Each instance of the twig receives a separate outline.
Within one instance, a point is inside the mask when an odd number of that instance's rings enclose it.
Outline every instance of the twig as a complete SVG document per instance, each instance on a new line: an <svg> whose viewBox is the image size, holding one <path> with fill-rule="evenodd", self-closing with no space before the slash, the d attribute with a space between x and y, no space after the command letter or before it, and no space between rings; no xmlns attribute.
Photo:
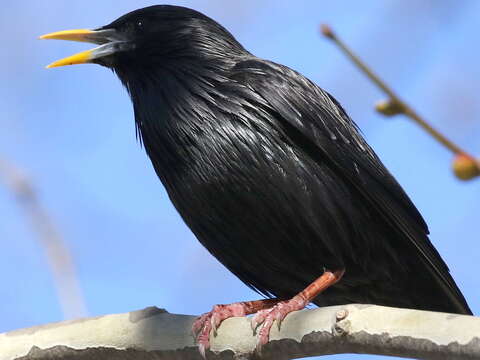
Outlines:
<svg viewBox="0 0 480 360"><path fill-rule="evenodd" d="M75 269L72 258L65 244L63 239L46 210L44 209L37 196L31 183L23 173L12 164L8 162L4 159L0 158L0 179L13 193L24 210L33 227L37 233L42 246L45 250L54 278L58 294L65 318L72 318L86 315L86 309L76 275Z"/></svg>
<svg viewBox="0 0 480 360"><path fill-rule="evenodd" d="M263 349L262 353L254 355L256 340L247 318L231 318L220 325L216 336L211 335L211 352L207 353L207 359L274 359L283 360L311 356L345 353L358 353L387 355L423 359L480 359L480 317L384 307L371 305L343 305L295 312L287 316L280 330L272 326L271 341ZM133 359L139 360L154 359L202 359L191 335L191 327L195 316L170 314L163 310L154 307L138 311L47 325L0 334L0 359L7 360L100 359L104 360Z"/></svg>
<svg viewBox="0 0 480 360"><path fill-rule="evenodd" d="M423 128L429 134L441 144L452 152L455 156L453 164L453 169L458 178L464 180L468 180L480 175L480 162L433 127L424 119L410 106L405 102L377 75L334 33L330 26L322 23L321 30L323 35L334 42L358 68L366 74L382 91L388 95L389 99L376 105L376 110L386 116L391 116L399 114L403 114L411 119Z"/></svg>

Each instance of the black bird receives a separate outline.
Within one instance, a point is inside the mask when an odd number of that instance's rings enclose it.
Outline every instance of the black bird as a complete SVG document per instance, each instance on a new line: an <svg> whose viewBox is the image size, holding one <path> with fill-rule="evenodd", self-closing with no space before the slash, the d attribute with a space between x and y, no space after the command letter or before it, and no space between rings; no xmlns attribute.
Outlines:
<svg viewBox="0 0 480 360"><path fill-rule="evenodd" d="M203 315L194 326L202 352L208 347L210 330L227 317L257 313L252 321L254 327L262 323L258 343L266 343L273 322L311 302L319 306L352 303L367 303L462 314L472 314L446 265L429 240L427 225L408 197L363 138L355 124L331 95L294 70L252 55L221 25L199 12L183 7L162 5L136 10L96 30L75 30L48 34L41 38L83 41L99 44L97 48L53 63L50 67L89 62L109 67L116 73L128 91L133 102L137 131L158 176L166 188L171 200L189 227L208 251L248 286L269 299L216 306L211 312Z"/></svg>

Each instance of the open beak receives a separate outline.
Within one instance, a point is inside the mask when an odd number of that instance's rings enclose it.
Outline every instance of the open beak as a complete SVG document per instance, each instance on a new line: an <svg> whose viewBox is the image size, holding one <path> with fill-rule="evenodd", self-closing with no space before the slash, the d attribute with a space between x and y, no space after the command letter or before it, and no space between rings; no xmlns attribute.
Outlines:
<svg viewBox="0 0 480 360"><path fill-rule="evenodd" d="M78 64L91 63L99 62L98 60L121 51L131 48L130 43L121 37L115 29L102 29L96 30L78 29L76 30L70 30L55 32L40 36L40 39L49 39L66 40L93 43L101 45L93 49L81 52L54 62L47 66L47 68Z"/></svg>

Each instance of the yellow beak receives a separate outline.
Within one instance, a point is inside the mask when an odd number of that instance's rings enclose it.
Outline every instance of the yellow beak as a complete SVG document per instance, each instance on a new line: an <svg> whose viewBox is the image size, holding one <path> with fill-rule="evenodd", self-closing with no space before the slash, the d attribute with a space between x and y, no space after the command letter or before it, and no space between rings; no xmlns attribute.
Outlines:
<svg viewBox="0 0 480 360"><path fill-rule="evenodd" d="M55 61L45 67L48 69L49 68L64 66L69 65L82 64L89 63L92 58L92 50L87 50L65 58Z"/></svg>
<svg viewBox="0 0 480 360"><path fill-rule="evenodd" d="M69 30L50 33L39 37L41 39L47 39L66 40L99 44L101 45L96 48L78 53L54 62L48 65L47 68L59 67L60 66L90 63L97 59L110 55L125 48L128 43L124 41L120 41L119 37L114 29L93 30L85 29L77 29L75 30Z"/></svg>
<svg viewBox="0 0 480 360"><path fill-rule="evenodd" d="M87 29L77 29L75 30L68 30L55 32L43 35L38 38L41 39L46 39L65 40L85 42L93 42L87 38L90 35L95 34L95 31Z"/></svg>

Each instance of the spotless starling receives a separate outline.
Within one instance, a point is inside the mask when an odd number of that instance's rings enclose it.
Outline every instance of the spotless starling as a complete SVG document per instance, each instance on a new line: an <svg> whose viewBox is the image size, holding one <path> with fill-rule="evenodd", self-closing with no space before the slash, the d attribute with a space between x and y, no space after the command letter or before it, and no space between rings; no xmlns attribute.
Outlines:
<svg viewBox="0 0 480 360"><path fill-rule="evenodd" d="M100 46L53 63L49 67L85 63L95 63L112 69L126 87L133 103L137 131L151 161L171 200L191 230L208 251L248 286L267 298L261 300L218 305L195 321L194 329L202 353L208 348L210 332L226 318L253 314L252 325L258 332L259 347L267 342L272 324L281 321L287 314L313 303L319 306L353 303L364 303L463 314L472 313L439 254L429 240L427 226L412 202L363 138L355 124L337 101L328 93L293 69L252 55L223 27L205 15L184 7L161 5L140 9L127 14L107 25L93 30L74 30L51 33L41 38L91 42Z"/></svg>

